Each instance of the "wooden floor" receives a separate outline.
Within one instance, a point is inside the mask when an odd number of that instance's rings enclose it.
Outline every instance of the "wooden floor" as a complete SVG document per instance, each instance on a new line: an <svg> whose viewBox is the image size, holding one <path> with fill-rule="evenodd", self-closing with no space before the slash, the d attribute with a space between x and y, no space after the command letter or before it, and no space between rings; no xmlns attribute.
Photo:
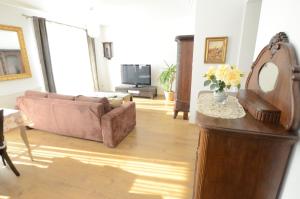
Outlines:
<svg viewBox="0 0 300 199"><path fill-rule="evenodd" d="M29 199L134 199L191 199L192 195L193 178L195 157L198 134L197 127L181 119L181 114L177 120L172 119L172 104L167 104L162 100L134 99L137 103L137 125L135 130L115 149L106 148L102 143L61 136L35 130L27 131L35 162L30 161L23 143L17 130L9 132L5 134L8 145L9 154L21 174L19 178L15 177L9 168L3 166L0 160L0 199L16 198Z"/></svg>

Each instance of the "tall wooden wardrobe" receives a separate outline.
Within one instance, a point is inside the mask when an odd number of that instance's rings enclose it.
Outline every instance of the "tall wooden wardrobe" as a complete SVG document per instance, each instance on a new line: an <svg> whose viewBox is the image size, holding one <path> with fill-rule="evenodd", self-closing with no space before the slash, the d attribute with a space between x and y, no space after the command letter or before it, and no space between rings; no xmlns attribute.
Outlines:
<svg viewBox="0 0 300 199"><path fill-rule="evenodd" d="M192 74L192 70L193 52L194 36L192 35L183 35L175 37L175 41L177 42L177 62L176 85L175 103L174 112L174 119L178 116L178 112L182 111L184 113L183 117L184 121L188 119L188 115L190 104L191 82Z"/></svg>

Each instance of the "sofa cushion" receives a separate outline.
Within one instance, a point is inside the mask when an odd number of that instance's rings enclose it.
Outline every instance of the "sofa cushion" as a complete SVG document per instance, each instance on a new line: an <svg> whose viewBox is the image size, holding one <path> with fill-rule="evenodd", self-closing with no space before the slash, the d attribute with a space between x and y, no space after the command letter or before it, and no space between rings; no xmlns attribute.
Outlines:
<svg viewBox="0 0 300 199"><path fill-rule="evenodd" d="M80 96L76 96L75 99L77 101L84 101L88 102L101 103L104 105L104 112L106 113L110 111L111 111L111 107L107 98L106 97L100 98L102 97L90 97L79 95Z"/></svg>
<svg viewBox="0 0 300 199"><path fill-rule="evenodd" d="M67 100L75 100L75 97L74 96L64 95L53 93L49 93L48 96L48 98L58 99Z"/></svg>
<svg viewBox="0 0 300 199"><path fill-rule="evenodd" d="M25 92L25 96L32 97L47 98L48 97L48 93L44 92L29 90Z"/></svg>

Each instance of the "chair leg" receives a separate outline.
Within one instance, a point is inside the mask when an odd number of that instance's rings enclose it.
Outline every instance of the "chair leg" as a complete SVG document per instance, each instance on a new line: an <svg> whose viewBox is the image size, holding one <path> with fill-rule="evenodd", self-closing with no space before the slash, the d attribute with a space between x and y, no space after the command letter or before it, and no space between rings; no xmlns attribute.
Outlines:
<svg viewBox="0 0 300 199"><path fill-rule="evenodd" d="M1 154L3 165L6 166L6 164L3 156Z"/></svg>
<svg viewBox="0 0 300 199"><path fill-rule="evenodd" d="M20 174L17 170L15 166L14 166L7 153L6 151L7 150L3 151L1 155L2 155L2 157L7 163L11 169L15 174L16 176L20 176Z"/></svg>

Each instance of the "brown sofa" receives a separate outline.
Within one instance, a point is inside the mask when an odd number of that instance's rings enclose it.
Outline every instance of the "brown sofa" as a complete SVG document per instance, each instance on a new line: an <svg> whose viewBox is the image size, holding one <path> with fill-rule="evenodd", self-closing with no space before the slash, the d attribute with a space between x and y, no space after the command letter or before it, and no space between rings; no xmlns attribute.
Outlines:
<svg viewBox="0 0 300 199"><path fill-rule="evenodd" d="M102 98L79 96L74 96L60 95L52 93L48 93L33 91L26 91L25 95L17 98L17 108L23 112L32 123L31 127L37 129L64 135L102 142L109 147L115 147L132 131L136 124L136 117L135 102L128 102L123 104L119 107L112 109L107 99L106 98Z"/></svg>

